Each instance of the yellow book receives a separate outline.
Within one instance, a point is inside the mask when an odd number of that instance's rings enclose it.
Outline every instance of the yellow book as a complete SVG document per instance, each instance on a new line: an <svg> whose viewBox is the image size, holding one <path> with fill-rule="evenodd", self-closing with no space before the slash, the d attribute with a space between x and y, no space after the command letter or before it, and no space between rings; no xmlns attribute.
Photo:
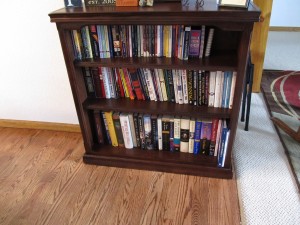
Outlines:
<svg viewBox="0 0 300 225"><path fill-rule="evenodd" d="M119 71L121 79L123 86L125 97L129 98L129 93L126 82L125 76L123 71L124 70L120 68Z"/></svg>
<svg viewBox="0 0 300 225"><path fill-rule="evenodd" d="M118 145L117 137L116 134L115 130L112 116L113 112L111 111L109 112L104 112L107 123L110 136L112 144L112 146L113 146L117 147Z"/></svg>

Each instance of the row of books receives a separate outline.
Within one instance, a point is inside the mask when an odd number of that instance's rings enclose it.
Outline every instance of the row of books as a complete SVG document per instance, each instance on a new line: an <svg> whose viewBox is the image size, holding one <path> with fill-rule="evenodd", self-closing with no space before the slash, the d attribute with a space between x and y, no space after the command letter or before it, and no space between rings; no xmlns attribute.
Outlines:
<svg viewBox="0 0 300 225"><path fill-rule="evenodd" d="M227 150L228 140L230 131L226 120L219 119L205 120L196 119L185 117L161 115L140 114L136 113L104 112L93 110L98 144L108 143L115 147L124 147L128 149L139 148L149 150L158 150L199 154L218 157L218 166L223 168Z"/></svg>
<svg viewBox="0 0 300 225"><path fill-rule="evenodd" d="M75 58L80 60L94 58L132 57L176 57L183 60L188 60L188 58L199 58L206 57L210 55L215 28L203 26L197 27L178 25L87 25L78 30L72 30L71 35L73 43Z"/></svg>
<svg viewBox="0 0 300 225"><path fill-rule="evenodd" d="M120 97L140 100L167 101L182 104L187 104L199 106L204 106L224 108L232 108L236 78L236 72L228 71L214 71L192 70L151 69L145 68L119 68L97 67L90 68L86 67L83 71L85 81L88 94L90 97L103 98L118 98Z"/></svg>

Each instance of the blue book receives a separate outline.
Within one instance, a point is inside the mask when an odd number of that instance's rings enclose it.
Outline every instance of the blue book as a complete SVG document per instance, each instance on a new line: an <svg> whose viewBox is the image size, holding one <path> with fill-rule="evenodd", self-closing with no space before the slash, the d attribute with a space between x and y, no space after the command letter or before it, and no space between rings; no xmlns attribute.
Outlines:
<svg viewBox="0 0 300 225"><path fill-rule="evenodd" d="M197 120L195 124L194 143L194 148L193 153L195 154L199 154L200 148L200 144L201 130L202 122Z"/></svg>
<svg viewBox="0 0 300 225"><path fill-rule="evenodd" d="M232 81L233 72L232 71L228 71L227 84L226 90L225 103L224 108L229 108L229 104L230 96Z"/></svg>
<svg viewBox="0 0 300 225"><path fill-rule="evenodd" d="M224 108L225 108L225 104L226 92L227 87L228 73L226 70L224 73L224 76L223 87L222 94L222 98L221 107Z"/></svg>
<svg viewBox="0 0 300 225"><path fill-rule="evenodd" d="M227 149L227 145L226 140L228 140L227 136L228 134L229 129L227 127L225 119L223 122L223 126L221 136L219 151L218 158L218 167L224 167L224 165L226 154L225 154Z"/></svg>

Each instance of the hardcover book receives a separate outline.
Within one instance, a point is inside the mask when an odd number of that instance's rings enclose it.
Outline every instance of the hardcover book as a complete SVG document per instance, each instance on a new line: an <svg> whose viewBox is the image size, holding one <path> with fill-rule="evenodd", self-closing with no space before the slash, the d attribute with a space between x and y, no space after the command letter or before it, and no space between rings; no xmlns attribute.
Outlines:
<svg viewBox="0 0 300 225"><path fill-rule="evenodd" d="M201 30L191 30L190 37L189 55L189 57L199 57L200 51L200 42L201 34Z"/></svg>
<svg viewBox="0 0 300 225"><path fill-rule="evenodd" d="M189 135L190 123L190 119L188 118L182 117L180 123L180 151L183 152L189 152Z"/></svg>

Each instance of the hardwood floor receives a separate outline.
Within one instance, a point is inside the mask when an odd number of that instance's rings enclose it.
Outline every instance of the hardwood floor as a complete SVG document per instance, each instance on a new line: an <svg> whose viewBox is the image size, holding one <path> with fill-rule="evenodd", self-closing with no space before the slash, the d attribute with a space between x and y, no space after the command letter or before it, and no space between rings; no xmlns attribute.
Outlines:
<svg viewBox="0 0 300 225"><path fill-rule="evenodd" d="M83 164L82 157L84 152L82 139L80 133L73 133L26 129L0 128L0 225L34 225L38 224L47 225L79 224L84 225L111 225L124 224L133 225L160 224L177 225L194 224L229 225L240 224L239 207L235 180L225 180L173 174L96 166Z"/></svg>

